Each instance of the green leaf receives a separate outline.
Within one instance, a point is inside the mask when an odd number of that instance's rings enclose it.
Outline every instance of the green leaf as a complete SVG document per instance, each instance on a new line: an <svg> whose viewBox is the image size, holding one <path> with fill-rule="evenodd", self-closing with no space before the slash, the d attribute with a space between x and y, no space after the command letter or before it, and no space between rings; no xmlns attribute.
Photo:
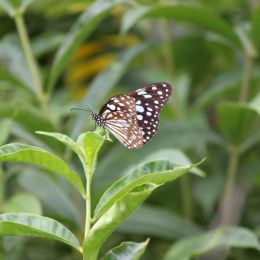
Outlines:
<svg viewBox="0 0 260 260"><path fill-rule="evenodd" d="M85 12L83 12L74 24L69 32L65 38L62 42L60 47L55 56L53 64L50 73L47 84L47 88L51 91L57 79L65 67L69 60L72 56L74 52L80 45L91 33L102 19L107 16L107 15L112 8L122 2L124 0L100 0L94 2L91 6L87 8Z"/></svg>
<svg viewBox="0 0 260 260"><path fill-rule="evenodd" d="M158 187L158 185L147 183L147 184L136 187L132 190L119 199L118 201L114 203L112 207L94 224L84 242L83 249L83 255L89 259L93 260L97 259L98 253L100 248L109 235L142 203L151 193L154 189Z"/></svg>
<svg viewBox="0 0 260 260"><path fill-rule="evenodd" d="M130 234L138 234L147 236L154 236L166 239L172 240L177 238L181 238L193 235L201 234L204 231L201 227L185 218L174 213L161 207L155 206L150 206L143 203L118 229L118 231L123 233Z"/></svg>
<svg viewBox="0 0 260 260"><path fill-rule="evenodd" d="M123 172L134 165L139 165L143 159L156 151L162 149L175 147L182 150L189 150L191 149L199 154L206 154L206 143L212 139L212 133L208 127L208 123L193 116L193 117L186 121L182 122L174 122L174 125L171 120L167 121L163 120L160 125L160 129L154 139L146 146L142 149L137 150L133 152L128 149L126 149L120 144L117 141L114 146L109 148L109 152L105 154L99 162L96 172L94 176L93 187L97 192L106 187L117 179L118 179L118 174Z"/></svg>
<svg viewBox="0 0 260 260"><path fill-rule="evenodd" d="M84 157L82 163L87 165L88 169L92 171L91 174L95 171L97 159L98 154L105 140L107 140L104 136L104 130L101 128L96 128L98 129L94 132L87 132L83 134L80 135L77 141L78 145L80 145L83 151Z"/></svg>
<svg viewBox="0 0 260 260"><path fill-rule="evenodd" d="M90 104L93 106L100 106L110 91L115 85L127 70L127 69L132 61L147 49L149 45L145 44L142 44L135 46L125 50L105 69L97 75L91 83L89 88L85 95L81 104L81 107L85 107ZM73 122L72 136L78 136L86 122L83 118L80 112L76 117L75 122ZM102 91L100 91L100 86L102 86Z"/></svg>
<svg viewBox="0 0 260 260"><path fill-rule="evenodd" d="M6 213L0 215L0 236L34 236L52 239L54 239L69 245L81 252L81 248L79 242L72 232L56 220L46 217L36 215L27 213Z"/></svg>
<svg viewBox="0 0 260 260"><path fill-rule="evenodd" d="M0 0L0 6L10 17L14 16L17 11L24 12L26 9L34 0Z"/></svg>
<svg viewBox="0 0 260 260"><path fill-rule="evenodd" d="M221 131L227 140L229 142L234 145L238 145L242 143L251 133L253 129L255 123L258 116L257 112L249 106L245 104L229 103L223 103L219 105L217 110L219 122L219 126Z"/></svg>
<svg viewBox="0 0 260 260"><path fill-rule="evenodd" d="M78 154L81 154L81 151L78 146L76 142L72 139L66 135L59 133L52 132L36 131L37 134L48 136L53 138L59 141L65 145L73 151Z"/></svg>
<svg viewBox="0 0 260 260"><path fill-rule="evenodd" d="M167 260L177 259L179 260L190 259L193 257L198 256L207 252L213 249L221 246L228 247L253 248L260 251L260 245L254 233L249 230L245 228L239 227L222 227L198 236L193 237L181 240L173 245L166 254L164 259Z"/></svg>
<svg viewBox="0 0 260 260"><path fill-rule="evenodd" d="M33 164L57 174L63 177L71 184L85 197L85 193L84 188L81 180L79 176L75 172L71 170L63 160L45 150L32 146L15 143L9 144L0 147L0 161L11 161L27 163Z"/></svg>
<svg viewBox="0 0 260 260"><path fill-rule="evenodd" d="M98 129L94 132L87 132L79 136L77 142L74 141L74 140L67 136L63 134L38 131L36 133L52 137L58 140L64 144L76 153L79 157L83 165L88 165L89 169L95 170L97 156L105 140L108 140L101 134L104 134L104 130L101 128L96 128Z"/></svg>
<svg viewBox="0 0 260 260"><path fill-rule="evenodd" d="M142 161L144 162L148 162L158 160L167 160L176 165L186 165L191 164L191 162L189 158L180 150L171 148L167 148L169 149L164 149L158 150L155 152L151 154L146 158ZM206 174L202 170L197 167L194 167L189 171L201 177L205 177Z"/></svg>
<svg viewBox="0 0 260 260"><path fill-rule="evenodd" d="M202 6L196 5L196 6L181 4L168 4L162 3L154 5L145 7L138 7L129 11L123 18L122 26L121 30L124 34L130 30L139 20L147 18L170 18L174 19L178 21L188 22L202 27L223 37L224 39L228 40L240 48L241 46L239 39L235 33L232 27L227 23L219 16L215 13L208 9Z"/></svg>
<svg viewBox="0 0 260 260"><path fill-rule="evenodd" d="M101 259L104 260L138 260L143 254L149 242L149 238L145 241L140 243L132 242L124 242L122 243L118 246L106 253L106 255Z"/></svg>
<svg viewBox="0 0 260 260"><path fill-rule="evenodd" d="M198 164L192 164L185 166L176 166L168 160L159 160L143 164L132 170L113 184L104 192L97 205L94 212L94 220L96 220L106 212L114 203L131 190L136 187L143 184L148 183L153 183L157 185L172 181L190 171L194 167Z"/></svg>
<svg viewBox="0 0 260 260"><path fill-rule="evenodd" d="M16 194L6 201L3 206L3 210L4 212L21 213L23 212L36 214L40 215L42 214L42 210L40 202L36 197L30 194L26 193L18 193L20 194Z"/></svg>

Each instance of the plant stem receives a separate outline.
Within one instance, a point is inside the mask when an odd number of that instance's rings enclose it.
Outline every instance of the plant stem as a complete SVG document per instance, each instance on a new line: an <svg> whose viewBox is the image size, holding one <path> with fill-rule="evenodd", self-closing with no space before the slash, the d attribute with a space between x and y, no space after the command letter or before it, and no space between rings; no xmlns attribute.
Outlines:
<svg viewBox="0 0 260 260"><path fill-rule="evenodd" d="M239 101L244 102L248 101L247 100L250 83L251 74L252 74L253 61L257 56L257 52L255 47L253 43L247 35L245 31L240 27L237 27L236 30L237 34L239 37L241 42L244 49L244 67L243 71L241 88L240 93Z"/></svg>
<svg viewBox="0 0 260 260"><path fill-rule="evenodd" d="M168 28L168 24L166 20L164 19L162 19L160 23L161 23L162 34L163 42L164 42L163 49L164 59L166 64L167 74L168 72L168 76L172 81L173 77L174 67L173 56L171 48L171 40Z"/></svg>
<svg viewBox="0 0 260 260"><path fill-rule="evenodd" d="M184 216L191 220L192 217L192 206L190 194L190 185L188 176L183 175L181 179L180 177L181 190L181 194L182 204Z"/></svg>
<svg viewBox="0 0 260 260"><path fill-rule="evenodd" d="M244 60L245 60L244 68L242 78L242 85L241 85L239 101L244 102L246 102L248 97L248 93L250 84L251 72L252 74L253 61L252 57L246 53L245 56Z"/></svg>
<svg viewBox="0 0 260 260"><path fill-rule="evenodd" d="M4 211L3 210L4 199L5 189L5 183L4 176L2 168L2 166L0 163L0 212Z"/></svg>
<svg viewBox="0 0 260 260"><path fill-rule="evenodd" d="M19 36L23 50L28 67L32 78L33 90L34 90L39 101L43 106L44 107L47 102L46 97L43 92L42 82L41 79L39 70L36 61L32 52L32 50L28 35L24 21L23 15L21 11L17 11L13 17L16 25Z"/></svg>
<svg viewBox="0 0 260 260"><path fill-rule="evenodd" d="M171 44L171 39L168 26L168 23L166 19L162 19L160 22L161 31L164 44L163 45L163 51L164 59L166 66L168 76L171 82L173 82L174 64L172 49ZM187 176L183 176L180 180L181 196L184 215L188 218L192 218L192 210L190 194L190 188L189 177ZM178 100L175 100L173 107L174 106L175 113L178 118L181 118L182 112L181 112Z"/></svg>
<svg viewBox="0 0 260 260"><path fill-rule="evenodd" d="M235 147L231 147L230 151L230 155L228 165L226 177L226 180L224 188L223 197L220 206L220 224L224 225L227 224L231 224L232 218L233 209L232 205L233 205L234 194L234 190L237 171L239 160L239 150Z"/></svg>
<svg viewBox="0 0 260 260"><path fill-rule="evenodd" d="M87 172L86 177L87 175L86 190L86 214L85 225L85 229L84 238L86 239L90 230L91 224L91 186L92 174L89 173L91 172Z"/></svg>

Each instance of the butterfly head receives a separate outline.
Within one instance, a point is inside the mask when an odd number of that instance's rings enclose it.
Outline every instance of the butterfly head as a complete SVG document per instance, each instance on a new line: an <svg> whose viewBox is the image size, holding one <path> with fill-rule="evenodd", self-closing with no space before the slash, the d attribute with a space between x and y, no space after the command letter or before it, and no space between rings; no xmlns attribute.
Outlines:
<svg viewBox="0 0 260 260"><path fill-rule="evenodd" d="M106 126L105 125L105 120L102 116L95 112L89 109L77 108L71 108L71 110L80 110L88 112L91 114L93 121L94 119L97 124L98 125L102 127Z"/></svg>
<svg viewBox="0 0 260 260"><path fill-rule="evenodd" d="M105 121L98 113L94 112L92 112L92 119L96 121L97 125L100 125L98 126L104 127L105 125Z"/></svg>

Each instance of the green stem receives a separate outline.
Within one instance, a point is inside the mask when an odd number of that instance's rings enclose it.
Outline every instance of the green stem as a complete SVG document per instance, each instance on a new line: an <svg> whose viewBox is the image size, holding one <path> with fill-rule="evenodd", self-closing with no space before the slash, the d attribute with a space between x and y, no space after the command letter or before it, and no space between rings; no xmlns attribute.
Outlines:
<svg viewBox="0 0 260 260"><path fill-rule="evenodd" d="M44 107L47 102L46 97L43 92L42 82L41 79L39 70L35 59L32 50L28 35L24 21L23 15L21 11L17 11L13 17L16 25L19 36L27 64L32 78L33 88L39 101L43 106Z"/></svg>
<svg viewBox="0 0 260 260"><path fill-rule="evenodd" d="M167 73L169 78L171 82L173 82L174 64L172 49L171 44L171 39L169 31L168 24L167 20L163 19L160 21L161 33L162 31L163 45L163 53L166 66ZM192 218L192 206L190 194L190 185L188 176L184 176L180 179L181 189L181 196L184 215L188 218ZM181 118L182 112L180 108L178 100L175 100L173 107L174 106L175 113L178 118Z"/></svg>
<svg viewBox="0 0 260 260"><path fill-rule="evenodd" d="M4 199L5 189L5 181L3 172L1 163L0 165L0 212L4 211L3 210Z"/></svg>
<svg viewBox="0 0 260 260"><path fill-rule="evenodd" d="M239 101L244 102L246 102L248 97L248 93L250 85L250 80L252 72L253 62L253 60L251 56L246 53L245 56L245 61L243 73L242 78L242 85L241 85Z"/></svg>
<svg viewBox="0 0 260 260"><path fill-rule="evenodd" d="M188 176L183 175L181 179L180 177L181 190L181 194L182 204L184 216L191 220L192 217L192 206L190 194L190 185Z"/></svg>
<svg viewBox="0 0 260 260"><path fill-rule="evenodd" d="M253 61L257 56L257 51L253 43L242 28L238 26L236 29L237 34L239 37L243 47L244 51L244 67L243 71L241 88L240 93L239 101L243 102L247 102L248 93L250 85L250 80L252 72L253 62Z"/></svg>
<svg viewBox="0 0 260 260"><path fill-rule="evenodd" d="M220 223L224 225L227 224L231 224L232 221L233 209L234 190L236 177L238 167L239 159L239 152L237 148L235 147L231 147L230 152L230 156L227 169L226 180L223 193L223 196L220 207Z"/></svg>
<svg viewBox="0 0 260 260"><path fill-rule="evenodd" d="M91 185L93 173L93 165L87 165L84 160L83 164L86 178L86 200L85 198L86 203L85 224L84 238L83 247L83 260L88 260L88 252L85 251L85 244L88 238L91 227L92 218L91 217Z"/></svg>
<svg viewBox="0 0 260 260"><path fill-rule="evenodd" d="M86 239L89 233L91 226L91 185L92 175L88 172L86 176L87 176L86 191L86 214L85 225L85 229L84 238Z"/></svg>
<svg viewBox="0 0 260 260"><path fill-rule="evenodd" d="M164 42L163 47L163 53L167 71L169 79L173 79L174 66L173 57L171 46L171 39L168 28L168 24L166 20L164 19L159 23L161 23L161 27L163 42Z"/></svg>

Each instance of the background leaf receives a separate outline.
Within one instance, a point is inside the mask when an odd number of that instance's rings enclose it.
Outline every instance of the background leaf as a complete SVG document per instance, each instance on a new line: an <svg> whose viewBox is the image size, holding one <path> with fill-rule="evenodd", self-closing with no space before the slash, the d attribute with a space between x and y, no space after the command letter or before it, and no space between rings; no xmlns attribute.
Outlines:
<svg viewBox="0 0 260 260"><path fill-rule="evenodd" d="M142 204L120 227L119 225L118 231L124 233L129 234L137 234L154 237L154 236L163 238L168 239L173 239L185 237L199 234L203 232L203 228L189 220L168 210L166 210L162 207L156 206L151 206L146 204Z"/></svg>
<svg viewBox="0 0 260 260"><path fill-rule="evenodd" d="M13 122L11 121L13 120L8 119L4 119L0 121L0 130L1 134L0 139L0 145L4 144L7 140L9 138L10 132L11 127Z"/></svg>
<svg viewBox="0 0 260 260"><path fill-rule="evenodd" d="M227 23L220 17L209 9L202 6L196 6L181 4L170 4L160 3L162 4L153 5L150 7L139 7L135 9L129 11L124 17L122 25L122 32L125 33L129 31L139 20L146 18L172 18L178 21L190 22L218 34L231 42L237 46L240 46L240 42L237 36L230 25Z"/></svg>
<svg viewBox="0 0 260 260"><path fill-rule="evenodd" d="M80 226L80 218L76 203L72 200L77 196L71 198L71 190L59 180L54 180L49 176L43 173L39 170L34 170L27 169L24 171L19 173L18 182L21 187L35 196L41 201L45 210L52 216L62 216L62 219L68 220L74 224Z"/></svg>
<svg viewBox="0 0 260 260"><path fill-rule="evenodd" d="M189 238L180 241L173 245L169 250L166 255L164 259L181 259L179 260L189 259L198 255L200 255L220 246L229 247L235 247L252 248L260 250L260 245L255 235L249 230L245 228L239 227L223 227L206 233L199 236Z"/></svg>
<svg viewBox="0 0 260 260"><path fill-rule="evenodd" d="M30 194L26 193L19 193L13 196L5 202L3 206L3 210L4 212L19 213L25 212L26 213L31 213L35 214L40 215L42 214L42 210L40 202L36 197Z"/></svg>
<svg viewBox="0 0 260 260"><path fill-rule="evenodd" d="M10 34L12 35L7 35L0 43L0 53L1 63L3 63L6 69L20 81L30 90L33 91L33 89L31 75L29 72L26 60L20 46L19 40L16 35Z"/></svg>
<svg viewBox="0 0 260 260"><path fill-rule="evenodd" d="M74 52L79 46L94 29L97 24L104 18L111 9L113 7L122 2L122 0L118 0L114 1L110 0L101 0L94 2L92 6L86 9L86 11L82 13L73 26L63 41L58 51L55 56L53 64L49 76L47 85L49 90L52 89L57 79Z"/></svg>
<svg viewBox="0 0 260 260"><path fill-rule="evenodd" d="M233 103L223 103L218 107L218 111L219 125L222 132L226 138L230 143L238 145L242 143L248 135L252 132L253 128L255 122L258 117L257 112L253 109L246 105L239 104Z"/></svg>

